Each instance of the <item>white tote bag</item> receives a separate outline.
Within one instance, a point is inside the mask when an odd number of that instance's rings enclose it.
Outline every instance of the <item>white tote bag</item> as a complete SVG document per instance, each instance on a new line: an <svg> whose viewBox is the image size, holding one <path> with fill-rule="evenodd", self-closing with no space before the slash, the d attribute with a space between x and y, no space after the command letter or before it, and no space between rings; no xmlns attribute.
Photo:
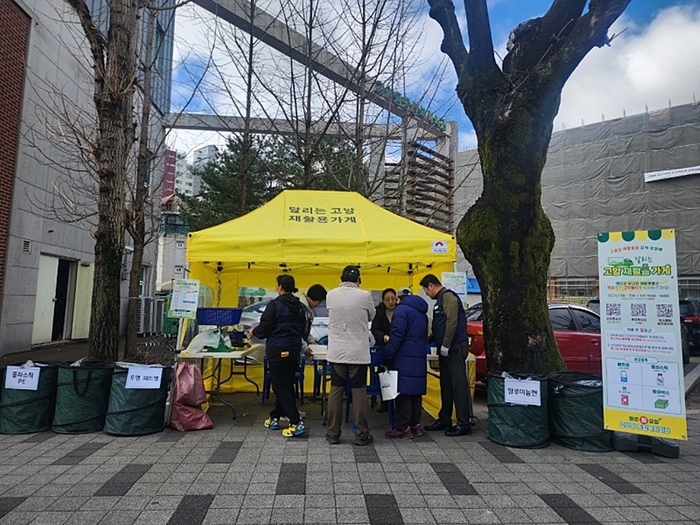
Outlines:
<svg viewBox="0 0 700 525"><path fill-rule="evenodd" d="M380 385L382 400L387 401L395 399L399 395L398 388L398 372L395 370L385 370L386 371L378 373Z"/></svg>

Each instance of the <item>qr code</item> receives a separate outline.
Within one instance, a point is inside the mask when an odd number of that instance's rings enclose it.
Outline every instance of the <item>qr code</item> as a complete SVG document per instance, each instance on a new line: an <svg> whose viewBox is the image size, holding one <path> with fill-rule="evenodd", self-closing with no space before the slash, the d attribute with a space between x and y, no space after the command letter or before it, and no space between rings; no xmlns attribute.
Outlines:
<svg viewBox="0 0 700 525"><path fill-rule="evenodd" d="M647 317L646 303L633 303L630 305L631 313L631 317Z"/></svg>
<svg viewBox="0 0 700 525"><path fill-rule="evenodd" d="M621 304L619 303L606 303L606 316L612 316L617 317L621 316Z"/></svg>
<svg viewBox="0 0 700 525"><path fill-rule="evenodd" d="M673 304L656 304L657 316L659 318L672 318L674 314L673 313Z"/></svg>

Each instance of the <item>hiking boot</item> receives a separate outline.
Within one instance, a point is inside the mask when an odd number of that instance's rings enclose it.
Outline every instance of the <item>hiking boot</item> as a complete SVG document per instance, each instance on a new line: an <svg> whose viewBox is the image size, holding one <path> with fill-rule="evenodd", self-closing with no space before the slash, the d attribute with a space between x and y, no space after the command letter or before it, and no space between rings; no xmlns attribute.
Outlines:
<svg viewBox="0 0 700 525"><path fill-rule="evenodd" d="M413 439L413 434L411 428L407 426L404 431L397 429L393 429L389 431L385 432L385 437L392 439Z"/></svg>
<svg viewBox="0 0 700 525"><path fill-rule="evenodd" d="M364 446L370 444L374 442L373 436L368 432L365 438L363 439L356 437L355 441L355 445L358 446Z"/></svg>
<svg viewBox="0 0 700 525"><path fill-rule="evenodd" d="M423 431L421 426L420 423L410 427L413 437L419 437L423 436Z"/></svg>
<svg viewBox="0 0 700 525"><path fill-rule="evenodd" d="M265 427L270 429L271 430L276 430L280 429L279 419L277 418L269 418L264 421L264 425Z"/></svg>
<svg viewBox="0 0 700 525"><path fill-rule="evenodd" d="M295 437L300 436L306 433L306 429L304 424L301 420L297 425L291 425L287 428L282 430L282 435L285 437Z"/></svg>
<svg viewBox="0 0 700 525"><path fill-rule="evenodd" d="M328 434L326 434L325 438L328 443L332 445L335 445L340 443L340 438L338 437L334 437Z"/></svg>

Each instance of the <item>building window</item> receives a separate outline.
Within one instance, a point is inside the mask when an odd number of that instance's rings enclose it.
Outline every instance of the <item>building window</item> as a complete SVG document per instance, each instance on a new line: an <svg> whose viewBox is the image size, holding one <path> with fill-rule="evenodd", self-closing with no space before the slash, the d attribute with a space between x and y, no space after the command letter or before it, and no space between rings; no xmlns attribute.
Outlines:
<svg viewBox="0 0 700 525"><path fill-rule="evenodd" d="M551 299L565 299L574 302L585 302L589 299L598 295L598 281L597 277L551 277L549 281L549 287L548 294Z"/></svg>
<svg viewBox="0 0 700 525"><path fill-rule="evenodd" d="M678 287L679 299L696 297L700 296L700 277L687 277L683 278L678 278Z"/></svg>

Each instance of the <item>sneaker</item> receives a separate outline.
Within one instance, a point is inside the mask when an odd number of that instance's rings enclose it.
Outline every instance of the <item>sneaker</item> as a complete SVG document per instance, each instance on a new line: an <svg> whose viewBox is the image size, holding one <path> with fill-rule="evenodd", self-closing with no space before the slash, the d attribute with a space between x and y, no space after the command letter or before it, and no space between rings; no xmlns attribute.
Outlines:
<svg viewBox="0 0 700 525"><path fill-rule="evenodd" d="M420 423L410 427L413 436L415 437L419 437L423 436L423 431L421 426Z"/></svg>
<svg viewBox="0 0 700 525"><path fill-rule="evenodd" d="M264 426L272 430L277 430L280 428L279 419L277 418L269 418L264 421Z"/></svg>
<svg viewBox="0 0 700 525"><path fill-rule="evenodd" d="M295 437L300 436L306 433L306 429L304 424L301 420L297 425L291 425L287 428L282 430L282 435L285 437Z"/></svg>
<svg viewBox="0 0 700 525"><path fill-rule="evenodd" d="M374 442L373 436L368 432L366 438L362 439L356 437L355 441L355 445L358 446L364 446L370 444Z"/></svg>
<svg viewBox="0 0 700 525"><path fill-rule="evenodd" d="M406 427L405 431L401 431L397 429L393 429L389 431L385 432L385 437L392 439L412 439L413 435L411 427Z"/></svg>
<svg viewBox="0 0 700 525"><path fill-rule="evenodd" d="M325 438L328 443L332 445L335 445L340 443L340 438L338 437L334 437L328 434L326 434Z"/></svg>

